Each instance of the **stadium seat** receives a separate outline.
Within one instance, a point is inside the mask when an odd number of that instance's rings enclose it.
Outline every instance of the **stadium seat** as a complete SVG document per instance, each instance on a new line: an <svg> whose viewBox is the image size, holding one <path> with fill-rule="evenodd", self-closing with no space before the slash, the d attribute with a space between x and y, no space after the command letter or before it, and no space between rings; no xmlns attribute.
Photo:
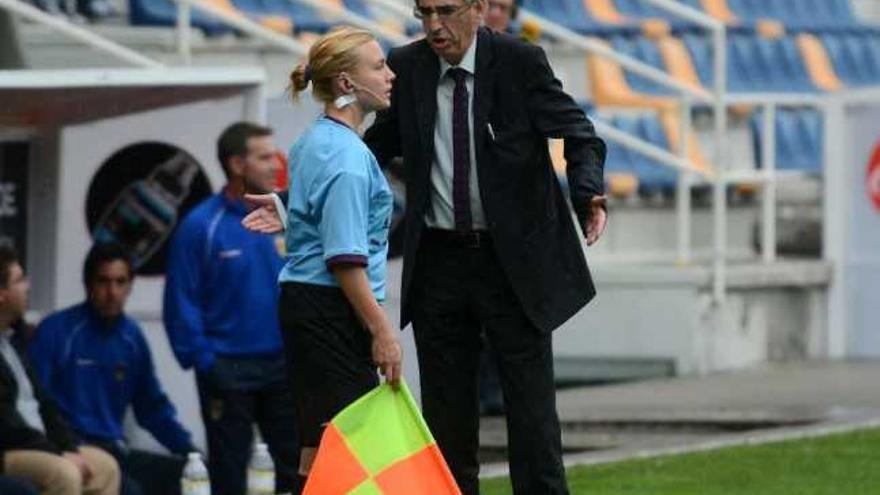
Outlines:
<svg viewBox="0 0 880 495"><path fill-rule="evenodd" d="M642 62L661 70L665 70L662 57L655 44L642 36L614 36L611 40L612 47L617 51L630 56ZM654 95L668 95L674 93L671 89L630 71L624 71L627 81L632 89L637 92Z"/></svg>
<svg viewBox="0 0 880 495"><path fill-rule="evenodd" d="M685 83L698 88L704 88L701 82L694 62L690 54L681 39L673 36L668 36L657 40L657 47L666 70L671 76Z"/></svg>
<svg viewBox="0 0 880 495"><path fill-rule="evenodd" d="M659 116L659 121L666 136L670 151L675 154L680 154L680 117L678 112L662 112ZM692 131L687 135L688 159L695 168L708 174L712 174L712 168L703 151L699 138L695 132Z"/></svg>
<svg viewBox="0 0 880 495"><path fill-rule="evenodd" d="M646 156L634 152L636 173L639 180L639 189L641 193L648 194L660 192L666 195L671 195L675 189L678 175L677 171ZM656 116L644 116L636 120L638 136L650 143L660 148L671 152L672 148L664 130Z"/></svg>
<svg viewBox="0 0 880 495"><path fill-rule="evenodd" d="M810 75L807 65L807 61L800 50L797 45L796 38L787 36L779 40L778 46L781 51L781 57L787 77L796 82L793 83L797 91L809 92L823 89L814 82Z"/></svg>
<svg viewBox="0 0 880 495"><path fill-rule="evenodd" d="M263 26L283 34L292 34L292 22L286 15L280 14L276 14L266 9L260 0L210 0L211 3L233 14L245 16L250 19L259 23Z"/></svg>
<svg viewBox="0 0 880 495"><path fill-rule="evenodd" d="M293 21L294 27L294 31L297 33L305 32L324 33L333 27L334 23L331 19L326 18L316 9L310 5L296 0L264 0L284 7Z"/></svg>
<svg viewBox="0 0 880 495"><path fill-rule="evenodd" d="M829 55L837 74L844 83L853 86L861 86L880 83L880 74L874 70L873 55L870 46L864 46L863 41L867 41L867 35L861 34L842 34L824 33L819 36Z"/></svg>
<svg viewBox="0 0 880 495"><path fill-rule="evenodd" d="M670 98L642 93L634 90L627 80L625 72L620 64L615 61L603 58L590 53L587 57L588 72L592 94L592 99L595 105L661 109L674 107L677 103ZM604 40L593 38L599 43L609 46Z"/></svg>
<svg viewBox="0 0 880 495"><path fill-rule="evenodd" d="M823 157L822 148L822 128L821 115L817 110L799 109L777 109L775 121L776 142L775 157L777 170L794 170L812 174L821 174ZM751 121L755 150L756 160L760 168L765 166L762 160L763 134L763 111L758 111L753 116Z"/></svg>
<svg viewBox="0 0 880 495"><path fill-rule="evenodd" d="M629 19L619 11L612 0L583 0L586 8L592 17L598 21L603 23L617 25L628 23Z"/></svg>
<svg viewBox="0 0 880 495"><path fill-rule="evenodd" d="M581 34L609 32L609 28L591 18L581 0L524 0L522 6L551 21Z"/></svg>
<svg viewBox="0 0 880 495"><path fill-rule="evenodd" d="M129 22L136 26L175 26L177 17L177 8L175 3L170 0L131 0L129 6ZM193 8L191 14L191 25L201 30L208 35L219 35L233 32L233 29L212 17Z"/></svg>
<svg viewBox="0 0 880 495"><path fill-rule="evenodd" d="M814 35L805 33L801 33L794 39L801 55L811 79L816 87L825 91L835 91L845 87L835 70L829 53L819 39Z"/></svg>
<svg viewBox="0 0 880 495"><path fill-rule="evenodd" d="M702 10L713 17L727 24L734 24L738 22L738 19L735 13L733 12L728 4L727 0L686 0L685 3L691 6Z"/></svg>
<svg viewBox="0 0 880 495"><path fill-rule="evenodd" d="M633 194L638 191L639 185L639 181L634 168L633 159L633 153L627 148L620 145L614 141L606 139L607 152L605 166L605 175L606 187L612 196L621 197L625 197ZM610 123L616 128L622 128L620 121L623 117L615 116Z"/></svg>

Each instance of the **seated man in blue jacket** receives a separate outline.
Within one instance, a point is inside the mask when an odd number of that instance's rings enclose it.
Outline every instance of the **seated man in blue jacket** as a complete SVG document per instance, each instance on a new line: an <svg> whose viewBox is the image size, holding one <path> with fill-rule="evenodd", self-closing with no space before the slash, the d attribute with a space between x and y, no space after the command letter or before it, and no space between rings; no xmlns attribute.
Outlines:
<svg viewBox="0 0 880 495"><path fill-rule="evenodd" d="M124 474L125 492L164 495L180 493L179 481L186 453L195 450L189 433L177 420L175 408L163 391L157 379L149 347L138 324L124 313L124 307L133 283L133 272L127 253L121 246L112 244L95 244L89 252L84 265L83 278L88 300L50 315L38 326L29 349L31 361L46 390L57 402L70 425L83 442L102 448L115 456ZM124 432L123 419L130 405L138 422L176 457L129 449Z"/></svg>

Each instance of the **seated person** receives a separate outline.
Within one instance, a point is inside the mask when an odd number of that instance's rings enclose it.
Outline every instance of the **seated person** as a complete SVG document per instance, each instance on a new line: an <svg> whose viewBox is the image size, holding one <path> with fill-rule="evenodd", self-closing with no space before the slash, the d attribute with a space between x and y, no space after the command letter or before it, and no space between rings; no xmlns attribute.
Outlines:
<svg viewBox="0 0 880 495"><path fill-rule="evenodd" d="M38 495L38 493L32 485L20 480L0 475L0 494L5 495Z"/></svg>
<svg viewBox="0 0 880 495"><path fill-rule="evenodd" d="M189 433L178 421L175 408L163 391L157 379L150 350L138 324L123 312L132 286L134 274L127 252L117 244L95 244L88 254L84 264L83 279L87 295L86 301L48 316L37 327L29 350L36 372L48 391L59 404L68 421L83 442L100 447L114 455L122 468L127 493L137 493L169 495L179 493L179 482L187 452L195 450ZM136 420L176 457L129 449L123 429L123 420L128 406L132 406Z"/></svg>
<svg viewBox="0 0 880 495"><path fill-rule="evenodd" d="M24 480L36 486L42 495L119 495L120 473L116 461L106 453L93 447L79 446L74 433L70 430L53 400L45 393L32 371L21 349L21 340L11 328L12 324L21 319L26 307L29 285L15 252L9 247L0 245L0 461L4 475Z"/></svg>

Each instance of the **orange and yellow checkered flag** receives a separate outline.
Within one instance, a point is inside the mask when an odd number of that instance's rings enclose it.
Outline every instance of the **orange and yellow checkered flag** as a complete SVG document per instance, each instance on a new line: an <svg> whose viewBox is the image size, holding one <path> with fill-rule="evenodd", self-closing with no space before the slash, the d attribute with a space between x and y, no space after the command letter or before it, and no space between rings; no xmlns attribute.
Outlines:
<svg viewBox="0 0 880 495"><path fill-rule="evenodd" d="M402 380L398 391L394 391L388 384L383 384L360 398L335 416L325 429L302 495L462 495L406 385Z"/></svg>

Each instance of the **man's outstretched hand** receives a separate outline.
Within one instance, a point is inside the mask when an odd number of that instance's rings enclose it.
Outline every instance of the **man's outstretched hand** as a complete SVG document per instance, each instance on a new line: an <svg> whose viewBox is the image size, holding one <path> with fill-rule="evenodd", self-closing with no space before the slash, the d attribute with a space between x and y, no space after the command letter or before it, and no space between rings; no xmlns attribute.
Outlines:
<svg viewBox="0 0 880 495"><path fill-rule="evenodd" d="M245 203L253 210L245 216L241 223L247 229L258 233L273 234L283 231L284 227L278 210L276 206L275 198L273 194L245 194L244 199Z"/></svg>
<svg viewBox="0 0 880 495"><path fill-rule="evenodd" d="M584 231L587 244L589 247L597 242L604 232L607 224L607 212L605 208L605 204L606 200L604 196L598 196L593 198L590 207L590 213L585 226Z"/></svg>

